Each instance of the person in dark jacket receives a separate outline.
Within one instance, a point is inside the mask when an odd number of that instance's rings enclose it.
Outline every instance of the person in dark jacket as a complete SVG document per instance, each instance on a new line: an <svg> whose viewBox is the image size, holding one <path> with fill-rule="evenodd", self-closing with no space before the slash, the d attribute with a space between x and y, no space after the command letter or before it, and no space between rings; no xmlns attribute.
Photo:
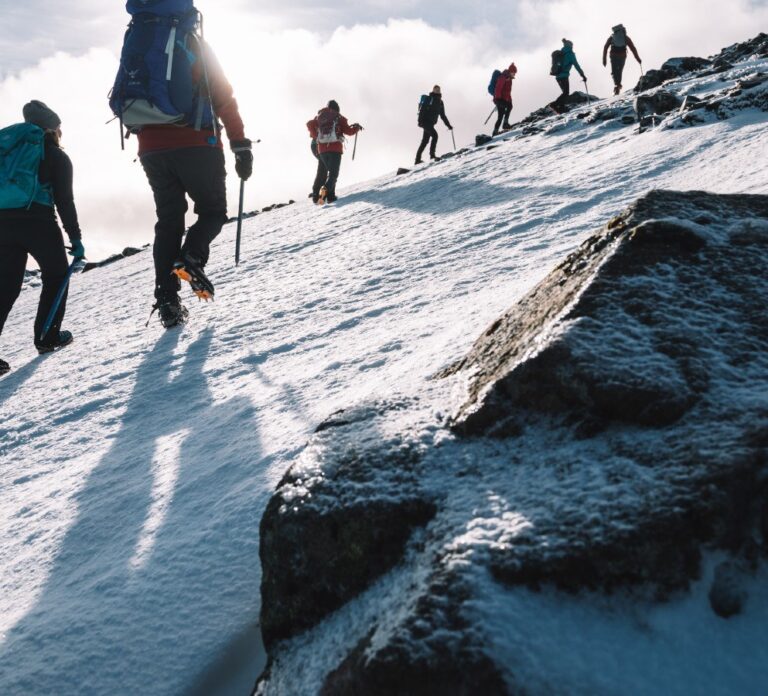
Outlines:
<svg viewBox="0 0 768 696"><path fill-rule="evenodd" d="M516 64L512 63L509 68L505 69L497 79L494 92L494 103L497 109L498 117L493 132L494 136L499 134L501 128L507 130L510 128L509 119L513 106L511 93L513 80L517 71Z"/></svg>
<svg viewBox="0 0 768 696"><path fill-rule="evenodd" d="M34 202L27 207L0 210L0 334L22 287L28 255L32 256L41 269L42 288L34 326L34 342L40 354L51 352L67 345L73 340L72 333L60 329L65 312L67 295L66 290L50 327L43 337L42 330L68 270L68 263L62 233L56 218L54 207L73 247L70 252L76 258L84 258L85 254L73 193L73 167L70 159L60 146L62 136L61 121L57 114L42 102L34 100L23 106L24 121L40 128L45 132L44 155L39 167L38 178L41 187L51 192L52 206ZM5 362L0 360L0 373L7 372L10 366Z"/></svg>
<svg viewBox="0 0 768 696"><path fill-rule="evenodd" d="M332 203L337 200L336 187L340 169L341 160L344 150L344 136L352 136L364 129L359 123L349 124L347 119L340 113L340 108L336 100L330 100L325 108L321 109L316 116L306 123L310 135L316 146L318 163L315 179L312 190L312 198L315 203L319 203L321 190L324 186L326 193L325 202Z"/></svg>
<svg viewBox="0 0 768 696"><path fill-rule="evenodd" d="M139 157L153 192L157 216L153 251L155 267L155 304L152 311L159 310L161 324L167 328L186 322L187 310L179 300L180 280L189 282L194 293L201 299L213 299L215 287L203 271L209 257L210 244L218 235L227 219L226 174L222 140L212 128L197 130L192 125L152 125L142 127L138 133ZM236 172L243 181L252 175L253 162L250 139L245 137L243 124L231 86L210 47L202 41L202 60L197 60L193 68L193 79L198 90L208 87L215 114L221 119L236 161ZM184 236L185 214L188 209L187 196L193 201L197 219Z"/></svg>
<svg viewBox="0 0 768 696"><path fill-rule="evenodd" d="M446 116L440 86L435 85L424 103L420 105L418 117L418 124L423 130L423 135L421 143L417 151L415 162L417 165L422 163L422 155L428 143L430 144L430 159L435 160L441 159L436 154L436 147L438 140L438 135L435 127L439 118L441 118L448 129L453 130L451 125Z"/></svg>
<svg viewBox="0 0 768 696"><path fill-rule="evenodd" d="M561 50L563 55L559 72L555 76L557 82L561 89L561 94L550 106L559 113L566 109L566 102L567 98L570 94L570 86L569 79L571 68L575 67L578 72L581 76L582 80L586 81L586 76L579 64L573 49L573 44L569 39L562 39L563 47Z"/></svg>
<svg viewBox="0 0 768 696"><path fill-rule="evenodd" d="M625 27L621 24L612 28L612 33L604 45L602 61L605 67L607 64L607 55L610 48L610 55L612 74L614 85L614 95L618 95L621 91L622 87L622 78L627 56L627 49L630 49L638 63L642 66L642 61L631 38L627 35Z"/></svg>

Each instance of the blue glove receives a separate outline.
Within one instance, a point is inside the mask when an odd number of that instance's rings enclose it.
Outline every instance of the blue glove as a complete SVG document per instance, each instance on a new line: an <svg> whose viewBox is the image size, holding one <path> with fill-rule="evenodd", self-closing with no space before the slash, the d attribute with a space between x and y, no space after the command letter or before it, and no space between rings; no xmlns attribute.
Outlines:
<svg viewBox="0 0 768 696"><path fill-rule="evenodd" d="M76 259L81 259L85 257L85 250L81 240L76 240L72 241L71 245L71 249L69 253Z"/></svg>

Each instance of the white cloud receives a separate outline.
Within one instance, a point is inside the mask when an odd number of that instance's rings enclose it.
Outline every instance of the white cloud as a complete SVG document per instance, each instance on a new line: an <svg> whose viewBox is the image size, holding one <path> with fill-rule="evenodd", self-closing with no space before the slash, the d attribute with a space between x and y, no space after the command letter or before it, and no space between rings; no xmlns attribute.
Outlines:
<svg viewBox="0 0 768 696"><path fill-rule="evenodd" d="M330 97L338 100L345 116L364 125L354 163L348 153L342 165L340 187L411 164L421 133L415 122L418 97L438 82L443 88L448 116L455 126L458 146L472 142L493 104L485 91L491 70L515 60L520 70L514 87L515 120L556 96L558 89L549 76L549 55L565 34L573 40L594 94L610 94L611 78L600 62L601 48L613 24L622 20L635 40L648 70L674 55L710 55L725 45L749 38L768 25L768 7L744 1L726 4L719 0L685 0L674 4L658 0L622 4L579 0L543 3L526 0L498 9L500 20L491 24L488 13L470 15L464 2L455 22L475 29L441 28L416 20L393 20L383 23L342 27L330 34L294 28L278 28L237 0L200 0L199 5L206 14L206 33L235 88L249 136L264 141L255 149L256 169L247 189L246 211L291 197L303 201L315 175L305 123ZM103 125L110 117L106 96L116 72L120 40L96 31L88 39L97 47L104 38L111 43L78 56L58 54L0 82L0 124L18 121L22 104L32 98L43 99L59 112L64 121L65 145L75 164L77 200L87 247L94 258L127 245L151 241L154 220L152 198L139 162L135 162L135 140L121 154L117 124ZM437 5L398 0L393 11L414 13L423 5L434 15ZM235 211L237 184L230 161L230 211ZM632 87L640 72L631 60L627 67L625 83ZM387 12L381 2L365 3L365 13ZM448 149L451 135L440 126L440 149ZM337 3L328 12L343 15L344 6ZM348 9L346 16L354 20L357 13Z"/></svg>

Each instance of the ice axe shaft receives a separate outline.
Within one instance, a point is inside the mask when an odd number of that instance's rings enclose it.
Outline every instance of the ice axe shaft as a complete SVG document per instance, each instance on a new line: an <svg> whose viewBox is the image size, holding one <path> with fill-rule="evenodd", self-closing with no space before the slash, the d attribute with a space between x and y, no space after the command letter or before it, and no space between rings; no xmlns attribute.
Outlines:
<svg viewBox="0 0 768 696"><path fill-rule="evenodd" d="M497 110L497 108L495 105L494 108L484 122L484 125L486 125L490 119Z"/></svg>
<svg viewBox="0 0 768 696"><path fill-rule="evenodd" d="M356 153L356 149L359 131L355 133L355 137L354 141L352 159L354 161Z"/></svg>
<svg viewBox="0 0 768 696"><path fill-rule="evenodd" d="M68 286L72 276L75 271L82 267L85 261L81 258L74 258L68 269L64 279L60 287L47 317L40 336L39 341L43 343L47 334L50 329Z"/></svg>
<svg viewBox="0 0 768 696"><path fill-rule="evenodd" d="M241 179L240 188L238 214L236 237L236 243L235 262L236 266L239 265L240 257L241 236L242 228L243 211L244 203L244 192L245 180Z"/></svg>
<svg viewBox="0 0 768 696"><path fill-rule="evenodd" d="M454 152L456 149L456 145L454 133L453 129L450 130L452 138Z"/></svg>

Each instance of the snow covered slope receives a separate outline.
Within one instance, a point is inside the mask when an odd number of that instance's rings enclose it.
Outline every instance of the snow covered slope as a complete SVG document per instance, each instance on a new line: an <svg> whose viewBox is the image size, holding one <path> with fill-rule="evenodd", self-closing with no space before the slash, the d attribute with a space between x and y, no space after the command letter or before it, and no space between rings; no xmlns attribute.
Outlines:
<svg viewBox="0 0 768 696"><path fill-rule="evenodd" d="M0 353L15 369L0 382L0 694L245 693L265 662L257 634L260 605L259 521L275 486L296 459L316 426L334 411L376 396L418 392L432 374L463 355L483 328L524 294L602 223L651 188L705 189L721 193L760 193L768 184L766 113L750 105L728 118L682 128L658 127L639 135L619 122L552 117L541 132L519 139L514 131L491 150L479 149L397 178L388 176L345 192L338 205L319 210L304 202L245 222L242 264L234 269L232 225L214 243L209 271L218 288L215 304L192 306L189 326L166 333L154 319L145 330L152 286L151 256L145 252L74 279L65 328L73 330L76 343L57 355L36 357L31 337L36 291L24 290L3 332ZM768 71L768 60L749 60L723 73L685 81L678 89L706 94L729 88L740 78Z"/></svg>

